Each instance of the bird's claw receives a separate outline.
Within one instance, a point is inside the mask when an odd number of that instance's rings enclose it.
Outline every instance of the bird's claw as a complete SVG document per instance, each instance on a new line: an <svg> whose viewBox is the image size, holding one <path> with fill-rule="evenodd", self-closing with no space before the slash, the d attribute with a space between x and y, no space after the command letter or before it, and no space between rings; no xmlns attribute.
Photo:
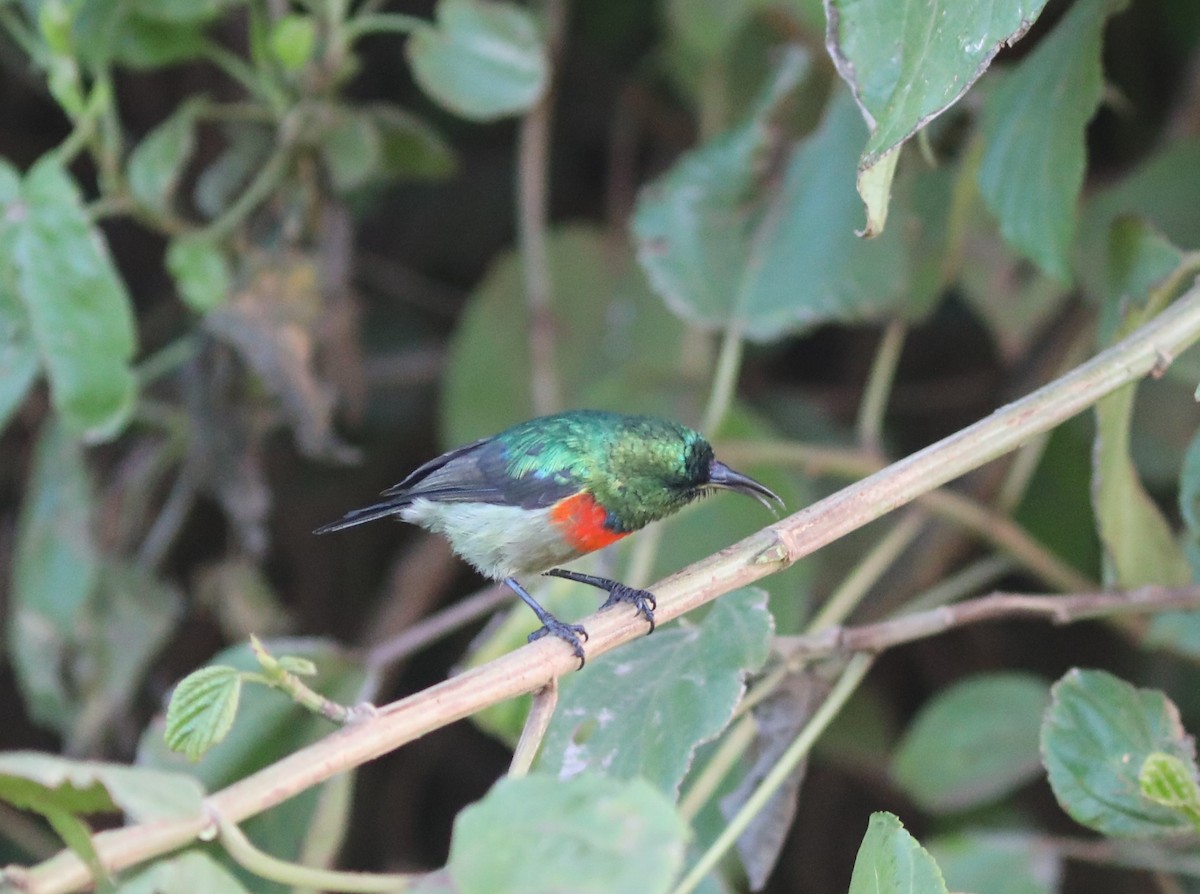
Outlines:
<svg viewBox="0 0 1200 894"><path fill-rule="evenodd" d="M583 625L575 624L570 624L551 618L540 628L529 634L527 641L533 642L548 635L554 636L564 641L572 647L573 654L580 661L580 669L584 666L586 659L582 643L590 637Z"/></svg>
<svg viewBox="0 0 1200 894"><path fill-rule="evenodd" d="M645 618L649 623L649 630L647 635L654 632L656 624L654 612L657 607L656 597L650 591L632 587L618 583L610 589L608 598L600 608L603 609L616 604L625 603L632 604L636 609L638 614Z"/></svg>

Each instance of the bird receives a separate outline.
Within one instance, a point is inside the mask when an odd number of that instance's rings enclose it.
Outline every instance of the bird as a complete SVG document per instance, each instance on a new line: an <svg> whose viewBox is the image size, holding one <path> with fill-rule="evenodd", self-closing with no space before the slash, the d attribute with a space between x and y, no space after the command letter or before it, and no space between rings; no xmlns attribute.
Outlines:
<svg viewBox="0 0 1200 894"><path fill-rule="evenodd" d="M716 460L712 446L699 432L666 418L578 408L529 420L436 457L381 494L383 499L314 530L321 535L391 516L446 537L453 551L485 577L503 583L531 608L543 626L529 634L529 642L550 634L567 642L583 667L587 632L582 625L564 623L539 604L517 578L532 575L555 576L601 589L609 594L601 609L620 603L631 603L654 631L655 595L610 579L556 567L603 548L717 490L728 490L754 497L770 509L783 506L783 500L764 485Z"/></svg>

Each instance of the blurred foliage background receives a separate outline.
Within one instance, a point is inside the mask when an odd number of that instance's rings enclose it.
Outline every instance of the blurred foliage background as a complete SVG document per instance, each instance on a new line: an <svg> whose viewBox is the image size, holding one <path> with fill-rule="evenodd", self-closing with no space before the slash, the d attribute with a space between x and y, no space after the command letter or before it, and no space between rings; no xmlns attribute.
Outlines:
<svg viewBox="0 0 1200 894"><path fill-rule="evenodd" d="M1128 332L1190 284L1200 243L1200 6L1193 0L1016 0L934 10L916 0L714 0L383 3L377 0L0 0L0 590L7 639L0 674L0 746L193 772L212 791L328 732L273 692L247 691L232 737L194 766L162 747L162 705L175 681L206 662L246 663L249 633L319 664L318 688L333 699L390 701L524 641L529 617L473 622L398 660L393 637L481 586L440 541L406 526L380 524L321 539L310 534L441 451L542 412L579 405L664 414L704 428L725 460L776 488L791 510L992 412ZM1200 890L1181 864L1085 848L1045 781L1037 736L1050 683L1074 667L1097 667L1170 693L1188 729L1200 728L1200 618L1177 613L1130 625L1056 628L1016 621L961 630L886 653L763 822L704 890L845 891L870 813L890 810L938 856L952 890L1135 892ZM714 640L696 657L664 631L628 650L642 680L702 665L715 705L681 736L679 765L620 751L656 787L677 794L698 746L703 767L773 635L798 635L835 592L854 623L1002 589L1034 591L1186 584L1200 576L1200 472L1195 351L1167 372L959 483L959 492L1028 535L1041 562L1031 563L949 517L913 513L876 523L693 621ZM504 774L524 705L508 705L440 731L246 824L259 846L281 856L372 870L426 870L446 862L453 819ZM714 499L597 560L627 581L649 583L769 522L752 502ZM829 681L819 673L790 680L756 744L694 818L694 850L713 840L761 757L792 737ZM27 814L0 808L0 861L30 863L57 850L56 838ZM625 743L654 706L696 697L665 685L621 705ZM587 711L608 693L601 664L563 698ZM543 598L577 617L592 604L574 588L550 584ZM551 730L541 769L562 771L571 736ZM866 555L884 564L858 591L853 575Z"/></svg>

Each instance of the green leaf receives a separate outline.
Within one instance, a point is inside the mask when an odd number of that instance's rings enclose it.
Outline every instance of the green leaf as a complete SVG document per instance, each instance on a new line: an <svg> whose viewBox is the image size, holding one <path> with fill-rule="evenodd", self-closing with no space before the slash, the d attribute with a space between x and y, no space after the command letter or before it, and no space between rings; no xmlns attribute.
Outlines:
<svg viewBox="0 0 1200 894"><path fill-rule="evenodd" d="M537 774L500 780L482 801L463 810L456 819L447 868L459 894L604 894L620 891L656 894L667 891L682 865L687 830L669 800L642 779L621 781L589 773L566 780Z"/></svg>
<svg viewBox="0 0 1200 894"><path fill-rule="evenodd" d="M98 231L90 223L76 185L54 157L47 157L36 163L23 180L19 198L12 196L13 170L0 160L4 181L0 209L0 258L15 271L11 281L29 316L32 334L50 381L54 405L71 431L93 440L110 439L124 427L135 401L136 382L129 363L135 348L134 320L129 298Z"/></svg>
<svg viewBox="0 0 1200 894"><path fill-rule="evenodd" d="M210 22L224 13L227 9L244 4L244 0L130 0L131 9L139 15L167 22L178 23Z"/></svg>
<svg viewBox="0 0 1200 894"><path fill-rule="evenodd" d="M183 235L173 239L168 246L165 260L167 268L175 280L181 298L192 310L203 314L223 304L231 292L233 278L229 263L224 253L216 243L206 237L194 235Z"/></svg>
<svg viewBox="0 0 1200 894"><path fill-rule="evenodd" d="M79 706L67 670L77 642L76 620L94 591L100 572L100 561L90 528L92 505L91 485L79 444L51 419L45 426L36 449L32 474L21 511L14 561L13 596L8 623L8 653L26 704L34 721L65 733L73 723Z"/></svg>
<svg viewBox="0 0 1200 894"><path fill-rule="evenodd" d="M0 754L0 798L17 806L37 810L37 806L20 803L20 792L30 792L34 786L53 799L54 806L72 814L109 813L120 810L132 821L145 822L194 816L202 810L205 791L195 780L183 774L95 761L78 761L36 752L17 751Z"/></svg>
<svg viewBox="0 0 1200 894"><path fill-rule="evenodd" d="M80 669L76 692L81 709L70 730L67 742L74 752L98 751L107 735L130 719L130 706L134 704L145 679L145 671L173 633L182 608L182 598L175 588L159 579L142 566L109 561L103 565L96 587L86 605L76 616L75 626L80 632L72 650L73 661Z"/></svg>
<svg viewBox="0 0 1200 894"><path fill-rule="evenodd" d="M1193 138L1168 143L1159 151L1148 156L1129 176L1113 185L1091 192L1084 205L1080 220L1076 270L1086 289L1097 302L1104 301L1109 289L1110 261L1113 222L1119 217L1136 215L1173 244L1187 248L1197 247L1196 233L1200 230L1200 178L1194 175L1200 168L1200 140Z"/></svg>
<svg viewBox="0 0 1200 894"><path fill-rule="evenodd" d="M450 176L457 166L452 149L435 129L421 119L390 104L368 105L365 110L371 117L379 133L381 157L380 161L381 173L392 179L440 179Z"/></svg>
<svg viewBox="0 0 1200 894"><path fill-rule="evenodd" d="M898 785L923 808L932 812L948 812L978 806L995 800L1037 776L1040 770L1038 746L1041 717L1048 698L1048 685L1040 679L1028 674L1009 672L970 677L941 692L921 709L901 740L890 771Z"/></svg>
<svg viewBox="0 0 1200 894"><path fill-rule="evenodd" d="M36 346L33 340L28 314L18 298L12 270L0 265L0 434L4 431L13 413L19 408L31 388L39 367ZM3 186L0 186L0 205L6 204L3 198ZM0 177L5 173L0 167Z"/></svg>
<svg viewBox="0 0 1200 894"><path fill-rule="evenodd" d="M588 663L583 670L562 680L560 699L537 762L538 769L566 779L590 770L621 778L643 778L672 796L687 772L697 747L723 731L744 691L746 674L758 669L766 658L773 625L767 608L765 591L747 588L721 598L698 627L678 624Z"/></svg>
<svg viewBox="0 0 1200 894"><path fill-rule="evenodd" d="M193 22L167 22L132 13L122 19L120 29L114 36L111 54L114 61L135 70L148 70L176 64L203 57L206 46L206 37L203 25Z"/></svg>
<svg viewBox="0 0 1200 894"><path fill-rule="evenodd" d="M679 371L685 349L684 326L662 307L628 257L614 251L597 228L574 226L557 228L549 232L547 250L551 279L555 286L555 361L565 405L678 415L672 409L680 394ZM451 341L442 402L442 439L448 445L467 443L535 415L530 389L529 316L520 257L515 252L503 255L491 268L470 301Z"/></svg>
<svg viewBox="0 0 1200 894"><path fill-rule="evenodd" d="M767 340L827 322L874 319L904 310L909 272L905 247L898 232L867 242L853 236L860 206L852 188L853 155L865 129L849 95L834 97L818 130L787 153L779 179L762 177L776 129L771 123L775 110L798 80L803 68L800 55L792 52L783 63L756 116L748 124L689 153L664 176L641 191L632 223L638 257L656 290L672 310L691 323L710 328L739 327L750 339Z"/></svg>
<svg viewBox="0 0 1200 894"><path fill-rule="evenodd" d="M1175 756L1156 752L1148 756L1141 767L1138 778L1141 793L1151 801L1173 810L1189 820L1200 832L1200 786L1197 782L1198 770L1194 761L1186 762Z"/></svg>
<svg viewBox="0 0 1200 894"><path fill-rule="evenodd" d="M1128 0L1086 0L1073 4L1051 34L987 97L982 126L986 147L978 180L985 203L997 215L1005 241L1063 283L1071 279L1071 251L1076 225L1076 206L1086 166L1085 128L1100 102L1102 86L1101 47L1103 30L1109 16L1123 8Z"/></svg>
<svg viewBox="0 0 1200 894"><path fill-rule="evenodd" d="M420 27L406 44L406 55L417 82L428 95L447 109L471 120L488 121L522 112L532 107L547 89L550 67L535 20L521 7L498 0L439 0L436 7L436 25Z"/></svg>
<svg viewBox="0 0 1200 894"><path fill-rule="evenodd" d="M1063 869L1062 860L1054 849L1043 845L1039 836L1015 832L991 831L965 831L929 841L928 849L940 868L949 888L954 891L973 891L991 894L1058 894Z"/></svg>
<svg viewBox="0 0 1200 894"><path fill-rule="evenodd" d="M316 25L312 16L290 13L279 18L272 27L268 39L271 52L286 72L299 72L312 57L316 41Z"/></svg>
<svg viewBox="0 0 1200 894"><path fill-rule="evenodd" d="M829 0L827 44L840 75L850 86L872 130L858 165L858 188L869 213L864 235L876 235L883 230L894 168L903 143L962 97L1003 46L1015 43L1037 19L1046 0L986 0L982 2L933 4L920 0Z"/></svg>
<svg viewBox="0 0 1200 894"><path fill-rule="evenodd" d="M148 134L135 148L129 158L127 175L130 189L136 199L148 207L160 212L169 211L178 181L195 148L196 135L195 131L196 119L200 108L197 102L184 102L171 116Z"/></svg>
<svg viewBox="0 0 1200 894"><path fill-rule="evenodd" d="M116 894L205 894L252 894L233 874L210 855L198 849L190 849L178 854L158 860L130 876L119 885Z"/></svg>
<svg viewBox="0 0 1200 894"><path fill-rule="evenodd" d="M362 186L378 175L382 156L382 148L380 135L371 116L358 110L343 108L331 109L331 122L321 141L321 154L336 190L345 192Z"/></svg>
<svg viewBox="0 0 1200 894"><path fill-rule="evenodd" d="M1044 720L1041 738L1042 755L1052 789L1062 808L1079 823L1110 836L1144 838L1179 834L1191 830L1191 824L1172 811L1154 803L1142 795L1138 775L1148 756L1159 751L1190 764L1195 762L1194 744L1182 727L1176 706L1160 691L1138 689L1106 672L1074 669L1066 674L1052 689L1052 701Z"/></svg>
<svg viewBox="0 0 1200 894"><path fill-rule="evenodd" d="M941 873L930 854L904 828L897 817L884 811L871 814L866 834L858 850L848 894L946 894L947 889Z"/></svg>
<svg viewBox="0 0 1200 894"><path fill-rule="evenodd" d="M215 218L234 201L253 175L266 161L274 150L274 136L270 129L259 124L232 122L222 127L226 147L216 159L198 176L193 198L200 211Z"/></svg>
<svg viewBox="0 0 1200 894"><path fill-rule="evenodd" d="M198 760L210 749L225 738L232 726L237 713L243 681L241 673L232 667L218 665L203 668L193 672L180 681L171 696L166 715L165 741L168 748L182 753L190 760Z"/></svg>

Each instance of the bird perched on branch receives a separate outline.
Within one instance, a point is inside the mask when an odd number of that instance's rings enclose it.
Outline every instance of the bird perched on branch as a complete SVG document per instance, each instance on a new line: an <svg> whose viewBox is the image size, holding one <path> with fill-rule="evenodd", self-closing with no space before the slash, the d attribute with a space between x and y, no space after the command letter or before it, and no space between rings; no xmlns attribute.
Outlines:
<svg viewBox="0 0 1200 894"><path fill-rule="evenodd" d="M569 579L609 592L603 607L623 602L632 603L654 630L654 594L612 580L554 567L607 546L715 490L726 489L752 496L767 506L783 501L764 485L716 460L711 446L699 432L666 419L579 409L534 419L434 458L382 494L386 498L315 530L321 534L392 516L447 537L454 551L488 578L506 583L535 613L543 626L529 636L530 641L549 634L567 641L582 664L584 627L562 622L540 605L516 579L518 575L543 574Z"/></svg>

